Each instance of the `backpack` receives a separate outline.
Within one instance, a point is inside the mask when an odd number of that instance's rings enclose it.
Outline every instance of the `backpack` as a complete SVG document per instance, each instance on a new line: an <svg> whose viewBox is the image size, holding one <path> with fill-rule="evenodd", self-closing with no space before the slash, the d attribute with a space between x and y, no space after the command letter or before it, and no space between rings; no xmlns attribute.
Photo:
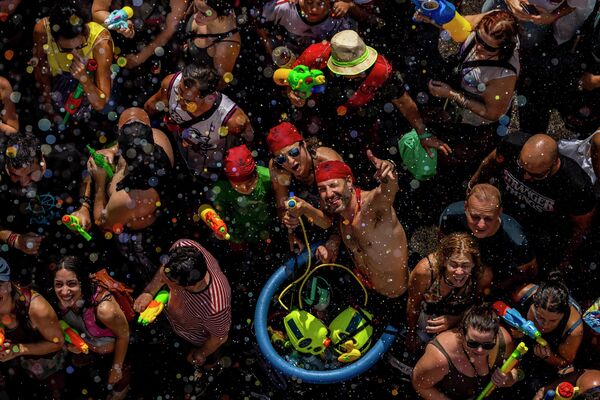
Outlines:
<svg viewBox="0 0 600 400"><path fill-rule="evenodd" d="M90 278L101 287L110 292L110 294L114 297L125 316L128 322L132 321L135 315L135 311L133 309L133 305L134 301L131 294L133 290L124 284L116 280L110 276L105 268L104 268L94 273L90 274Z"/></svg>

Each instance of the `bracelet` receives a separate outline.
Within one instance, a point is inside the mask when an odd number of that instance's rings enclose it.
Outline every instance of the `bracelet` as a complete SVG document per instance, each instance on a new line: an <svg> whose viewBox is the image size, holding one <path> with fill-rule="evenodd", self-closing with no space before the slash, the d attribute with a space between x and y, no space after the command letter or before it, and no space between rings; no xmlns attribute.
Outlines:
<svg viewBox="0 0 600 400"><path fill-rule="evenodd" d="M118 364L113 364L111 369L115 370L117 372L122 372L122 366Z"/></svg>
<svg viewBox="0 0 600 400"><path fill-rule="evenodd" d="M450 99L459 105L459 106L463 108L467 108L469 103L469 101L464 94L460 93L453 93L455 94L451 95L452 99Z"/></svg>
<svg viewBox="0 0 600 400"><path fill-rule="evenodd" d="M19 235L20 234L12 232L9 236L6 242L9 246L10 247L15 248L16 241Z"/></svg>
<svg viewBox="0 0 600 400"><path fill-rule="evenodd" d="M423 134L418 135L418 137L420 140L429 138L433 136L431 133L426 130L425 131Z"/></svg>

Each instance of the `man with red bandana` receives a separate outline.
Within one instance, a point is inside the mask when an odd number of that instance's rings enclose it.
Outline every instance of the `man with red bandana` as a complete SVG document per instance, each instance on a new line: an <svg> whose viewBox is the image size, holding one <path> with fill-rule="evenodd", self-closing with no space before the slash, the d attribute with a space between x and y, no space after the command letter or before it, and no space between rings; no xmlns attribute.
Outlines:
<svg viewBox="0 0 600 400"><path fill-rule="evenodd" d="M339 217L338 225L341 238L351 254L358 274L367 285L379 294L388 298L397 298L406 292L408 279L407 262L408 255L406 235L393 207L394 198L399 188L394 164L379 159L369 150L367 154L369 160L377 169L375 177L381 183L374 190L365 191L356 186L353 174L347 164L337 160L320 163L315 169L315 179L318 187L322 205L326 211ZM333 261L325 247L319 257L326 262Z"/></svg>

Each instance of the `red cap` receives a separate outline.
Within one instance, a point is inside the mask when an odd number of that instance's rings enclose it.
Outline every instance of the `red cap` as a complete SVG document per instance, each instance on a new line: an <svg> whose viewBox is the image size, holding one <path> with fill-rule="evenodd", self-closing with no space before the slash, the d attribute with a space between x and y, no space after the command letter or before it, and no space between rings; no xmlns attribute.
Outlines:
<svg viewBox="0 0 600 400"><path fill-rule="evenodd" d="M327 180L334 179L344 179L348 176L351 176L353 182L355 181L354 177L350 168L347 164L341 161L336 160L332 161L328 161L318 164L315 168L315 178L316 184Z"/></svg>
<svg viewBox="0 0 600 400"><path fill-rule="evenodd" d="M251 153L246 145L239 145L241 146L233 147L227 151L224 161L224 173L230 181L237 182L246 180L256 169L256 165Z"/></svg>
<svg viewBox="0 0 600 400"><path fill-rule="evenodd" d="M304 140L303 136L299 132L294 125L288 122L283 122L278 125L270 129L269 133L266 139L269 149L272 154L281 149L294 143L299 142Z"/></svg>

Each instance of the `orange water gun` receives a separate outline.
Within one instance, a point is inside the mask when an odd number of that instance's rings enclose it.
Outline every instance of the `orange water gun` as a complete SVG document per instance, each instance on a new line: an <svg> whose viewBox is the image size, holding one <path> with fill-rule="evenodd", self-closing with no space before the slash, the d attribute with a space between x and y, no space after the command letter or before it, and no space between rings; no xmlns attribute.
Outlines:
<svg viewBox="0 0 600 400"><path fill-rule="evenodd" d="M66 341L71 344L78 348L78 349L86 355L89 351L89 347L81 337L78 332L64 321L60 320L59 322L64 335Z"/></svg>
<svg viewBox="0 0 600 400"><path fill-rule="evenodd" d="M230 240L230 235L228 232L227 226L223 220L211 206L207 204L203 204L198 208L198 213L200 217L216 235L219 239L224 240Z"/></svg>

